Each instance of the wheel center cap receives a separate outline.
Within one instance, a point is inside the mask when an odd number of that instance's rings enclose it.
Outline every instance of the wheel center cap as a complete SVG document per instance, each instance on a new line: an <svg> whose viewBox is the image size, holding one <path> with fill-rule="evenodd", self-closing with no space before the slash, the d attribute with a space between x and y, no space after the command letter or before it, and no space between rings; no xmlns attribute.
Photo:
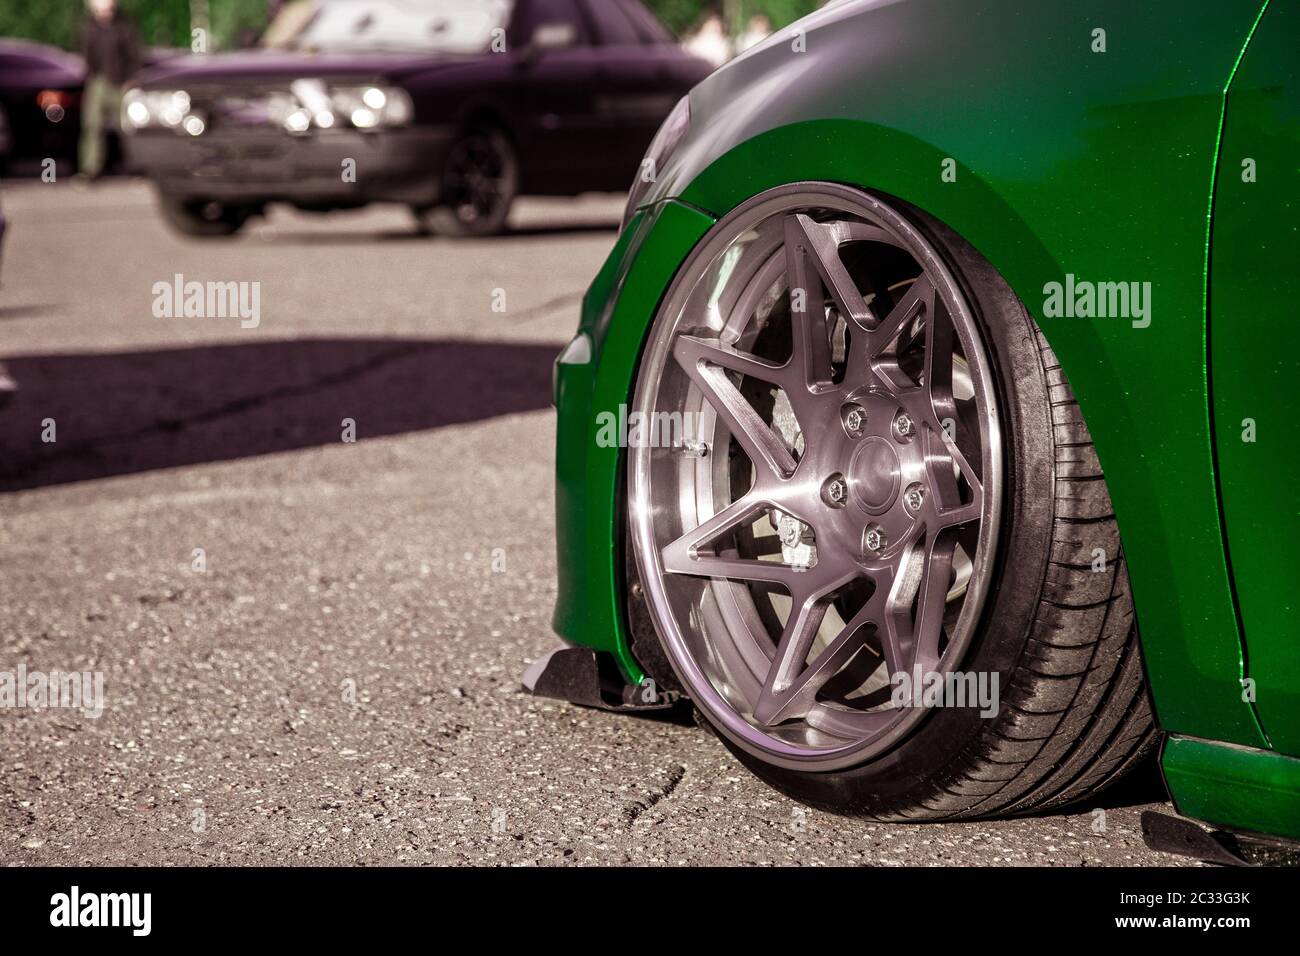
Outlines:
<svg viewBox="0 0 1300 956"><path fill-rule="evenodd" d="M888 509L897 496L901 480L900 462L896 450L890 442L878 436L872 436L863 440L854 451L847 473L848 482L852 493L857 502L870 513L880 513Z"/></svg>

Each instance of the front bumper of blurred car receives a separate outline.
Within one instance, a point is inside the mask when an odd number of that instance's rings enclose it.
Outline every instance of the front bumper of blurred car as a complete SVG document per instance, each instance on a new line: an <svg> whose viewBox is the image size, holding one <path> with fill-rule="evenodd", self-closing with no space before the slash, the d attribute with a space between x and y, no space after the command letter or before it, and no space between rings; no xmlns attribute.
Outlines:
<svg viewBox="0 0 1300 956"><path fill-rule="evenodd" d="M167 195L181 199L213 199L228 202L286 201L305 206L335 207L387 200L421 206L435 203L438 197L438 169L455 133L453 127L408 127L369 131L343 129L322 131L309 136L293 136L277 129L241 129L209 130L198 136L182 136L170 130L144 130L126 138L128 167L149 177Z"/></svg>

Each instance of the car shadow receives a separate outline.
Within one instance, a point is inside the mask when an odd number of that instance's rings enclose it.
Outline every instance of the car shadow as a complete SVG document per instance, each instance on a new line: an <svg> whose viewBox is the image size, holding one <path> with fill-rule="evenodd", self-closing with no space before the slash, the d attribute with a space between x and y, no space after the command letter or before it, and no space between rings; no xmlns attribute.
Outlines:
<svg viewBox="0 0 1300 956"><path fill-rule="evenodd" d="M347 419L354 421L357 440L424 430L549 407L551 400L551 369L559 344L448 340L374 339L296 340L121 353L24 356L4 360L20 390L0 412L0 492L18 490L340 443ZM42 441L52 426L55 442Z"/></svg>
<svg viewBox="0 0 1300 956"><path fill-rule="evenodd" d="M65 307L61 304L43 305L4 305L0 306L0 321L33 318L57 313Z"/></svg>

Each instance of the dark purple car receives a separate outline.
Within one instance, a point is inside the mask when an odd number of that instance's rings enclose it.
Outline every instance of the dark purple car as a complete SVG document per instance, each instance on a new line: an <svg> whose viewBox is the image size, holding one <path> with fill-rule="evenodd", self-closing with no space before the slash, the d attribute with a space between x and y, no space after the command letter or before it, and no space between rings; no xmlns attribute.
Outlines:
<svg viewBox="0 0 1300 956"><path fill-rule="evenodd" d="M72 172L76 156L80 122L80 103L84 77L84 66L80 58L51 46L20 40L0 39L0 167L4 172L36 171L43 160L54 159L58 173Z"/></svg>
<svg viewBox="0 0 1300 956"><path fill-rule="evenodd" d="M502 229L514 197L520 194L561 195L626 189L653 134L679 98L710 71L710 65L683 52L663 25L636 0L329 0L314 5L286 7L256 51L182 58L141 74L123 106L130 165L155 180L168 221L190 235L231 235L269 202L284 201L304 209L327 210L389 200L410 206L425 226L450 235L487 235Z"/></svg>

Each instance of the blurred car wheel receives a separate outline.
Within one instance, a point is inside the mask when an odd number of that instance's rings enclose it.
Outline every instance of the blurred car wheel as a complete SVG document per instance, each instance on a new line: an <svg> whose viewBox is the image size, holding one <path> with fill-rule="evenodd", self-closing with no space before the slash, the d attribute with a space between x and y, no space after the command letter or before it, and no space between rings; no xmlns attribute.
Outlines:
<svg viewBox="0 0 1300 956"><path fill-rule="evenodd" d="M506 135L495 128L467 130L450 148L441 175L440 206L416 210L417 219L425 230L452 237L477 237L497 234L502 231L518 191L519 168L514 149Z"/></svg>
<svg viewBox="0 0 1300 956"><path fill-rule="evenodd" d="M252 215L258 211L255 207L240 205L228 205L212 200L184 200L162 194L160 204L165 219L172 228L185 235L208 238L226 237L237 233Z"/></svg>

